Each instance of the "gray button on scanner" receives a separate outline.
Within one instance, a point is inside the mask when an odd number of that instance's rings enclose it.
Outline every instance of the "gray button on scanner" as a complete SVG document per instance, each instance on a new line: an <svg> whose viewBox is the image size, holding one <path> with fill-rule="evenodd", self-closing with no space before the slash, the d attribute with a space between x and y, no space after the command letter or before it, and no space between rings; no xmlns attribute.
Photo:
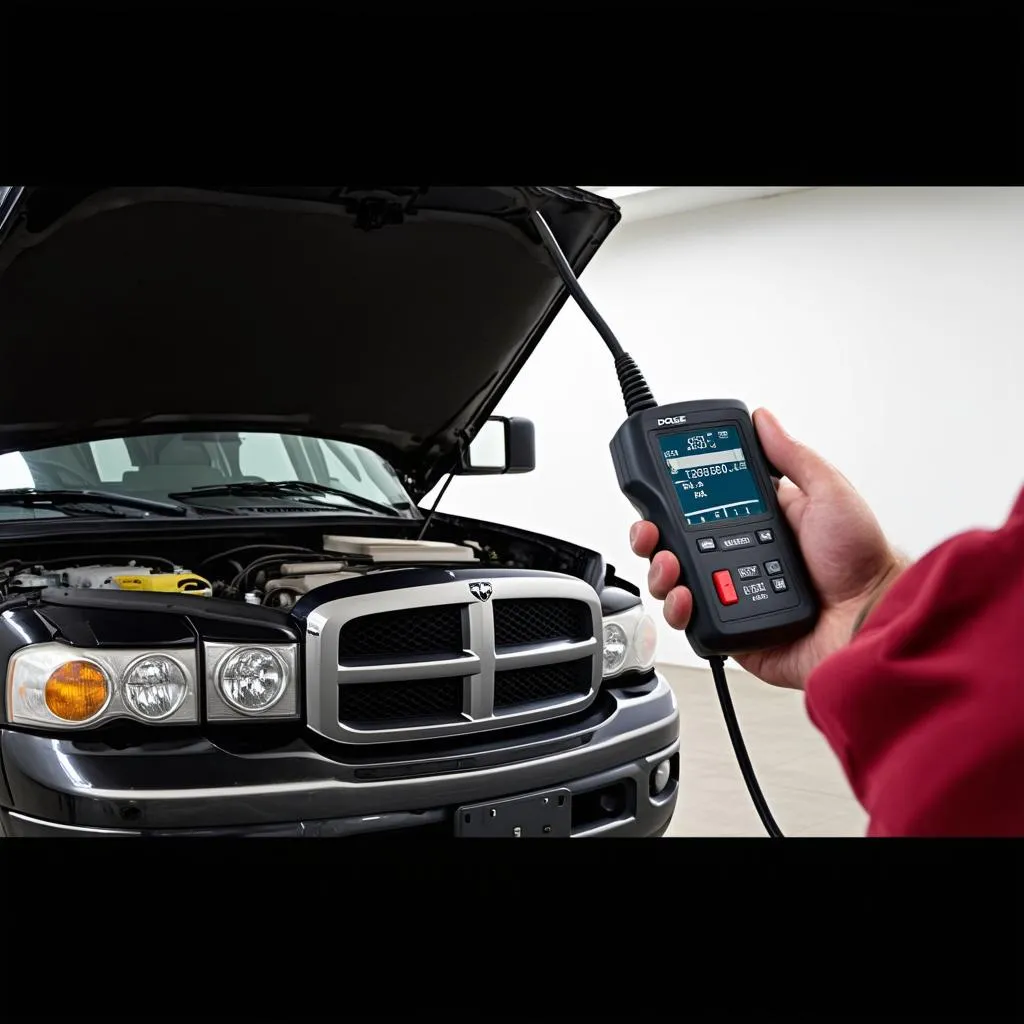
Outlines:
<svg viewBox="0 0 1024 1024"><path fill-rule="evenodd" d="M727 550L751 546L754 544L753 537L749 534L744 535L738 535L722 538L721 543L722 550Z"/></svg>

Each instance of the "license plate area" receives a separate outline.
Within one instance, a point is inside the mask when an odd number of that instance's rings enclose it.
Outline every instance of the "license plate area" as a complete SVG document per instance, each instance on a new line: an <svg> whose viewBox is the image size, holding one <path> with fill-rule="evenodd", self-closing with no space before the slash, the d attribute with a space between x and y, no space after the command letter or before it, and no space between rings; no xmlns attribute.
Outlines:
<svg viewBox="0 0 1024 1024"><path fill-rule="evenodd" d="M572 816L571 792L563 787L538 793L463 806L457 810L455 820L455 836L463 838L565 838L571 836Z"/></svg>

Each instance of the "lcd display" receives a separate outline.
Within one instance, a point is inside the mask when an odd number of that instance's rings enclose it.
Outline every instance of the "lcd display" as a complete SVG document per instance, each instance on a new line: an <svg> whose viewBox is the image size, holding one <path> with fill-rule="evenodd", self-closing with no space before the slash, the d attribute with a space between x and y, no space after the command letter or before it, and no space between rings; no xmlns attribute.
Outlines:
<svg viewBox="0 0 1024 1024"><path fill-rule="evenodd" d="M767 509L756 479L748 466L738 429L732 425L659 436L659 442L666 467L688 526L696 526L766 513Z"/></svg>

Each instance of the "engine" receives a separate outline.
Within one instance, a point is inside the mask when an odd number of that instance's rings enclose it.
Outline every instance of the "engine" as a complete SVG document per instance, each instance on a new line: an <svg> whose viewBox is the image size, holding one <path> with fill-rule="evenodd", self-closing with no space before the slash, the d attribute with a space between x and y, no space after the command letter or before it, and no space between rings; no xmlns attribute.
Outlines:
<svg viewBox="0 0 1024 1024"><path fill-rule="evenodd" d="M21 572L10 577L7 586L9 592L44 589L50 587L82 589L114 589L134 591L195 594L202 596L212 596L213 591L210 583L204 578L179 567L172 567L168 572L132 562L126 565L75 566L70 568L49 570L44 566L35 567L32 572Z"/></svg>
<svg viewBox="0 0 1024 1024"><path fill-rule="evenodd" d="M161 558L126 559L123 564L109 563L88 564L85 560L65 567L52 563L27 566L8 564L0 573L0 591L7 595L57 588L96 589L182 594L238 600L287 610L311 590L333 582L369 573L422 565L472 565L481 562L481 550L472 542L456 543L388 538L353 537L324 535L321 551L306 549L269 552L245 562L235 557L247 549L235 549L204 559L197 572ZM214 573L206 569L207 565L220 571Z"/></svg>

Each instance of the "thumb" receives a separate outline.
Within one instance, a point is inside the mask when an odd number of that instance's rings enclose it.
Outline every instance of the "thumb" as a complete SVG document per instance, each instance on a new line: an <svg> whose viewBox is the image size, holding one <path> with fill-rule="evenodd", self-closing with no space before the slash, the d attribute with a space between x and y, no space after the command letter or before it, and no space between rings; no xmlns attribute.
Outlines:
<svg viewBox="0 0 1024 1024"><path fill-rule="evenodd" d="M753 416L755 426L764 451L769 461L805 493L810 494L832 482L836 472L830 464L810 448L791 437L772 414L765 409L757 409Z"/></svg>

